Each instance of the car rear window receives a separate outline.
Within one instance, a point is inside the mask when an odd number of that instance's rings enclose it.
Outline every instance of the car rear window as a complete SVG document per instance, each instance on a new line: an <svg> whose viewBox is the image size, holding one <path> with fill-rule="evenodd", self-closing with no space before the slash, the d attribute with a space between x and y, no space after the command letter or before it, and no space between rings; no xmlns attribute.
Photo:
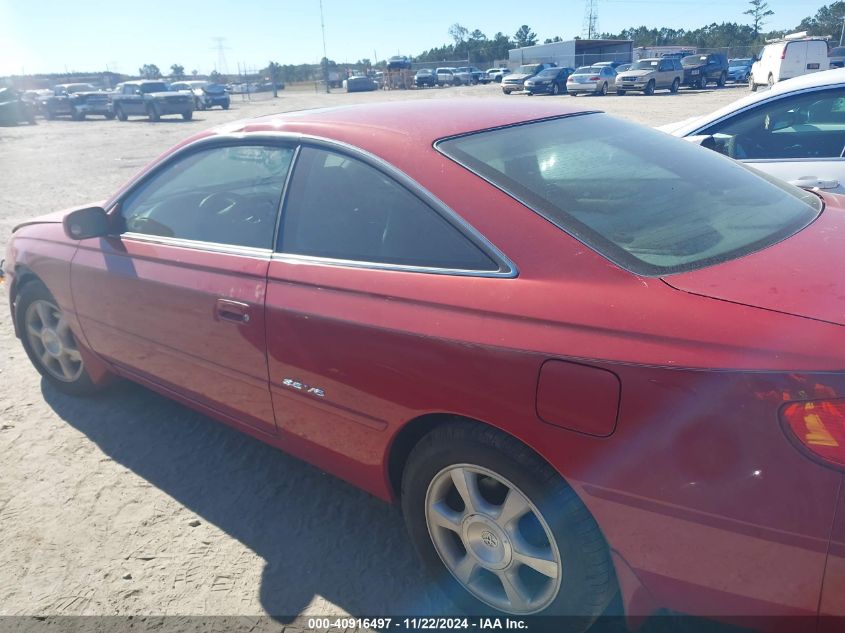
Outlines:
<svg viewBox="0 0 845 633"><path fill-rule="evenodd" d="M438 150L482 177L623 268L642 275L662 275L691 270L733 259L776 243L804 228L816 218L823 205L817 196L764 175L712 151L660 132L595 113L534 122L442 140L436 144Z"/></svg>

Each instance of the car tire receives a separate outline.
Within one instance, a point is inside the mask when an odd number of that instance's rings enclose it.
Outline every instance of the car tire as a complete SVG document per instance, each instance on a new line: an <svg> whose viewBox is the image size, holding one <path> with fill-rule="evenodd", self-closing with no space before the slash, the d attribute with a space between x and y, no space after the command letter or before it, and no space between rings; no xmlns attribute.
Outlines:
<svg viewBox="0 0 845 633"><path fill-rule="evenodd" d="M403 473L401 493L402 510L413 545L430 574L449 597L471 615L553 615L570 617L554 620L555 631L585 631L617 596L617 586L609 548L595 520L570 486L550 466L520 441L491 428L466 420L436 428L420 440L411 453ZM531 567L511 554L529 540L534 554Z"/></svg>
<svg viewBox="0 0 845 633"><path fill-rule="evenodd" d="M116 115L114 114L116 113L112 112L104 115L106 120L114 120Z"/></svg>
<svg viewBox="0 0 845 633"><path fill-rule="evenodd" d="M602 86L602 88L600 92L599 93L600 96L606 96L608 92L608 85L606 81Z"/></svg>
<svg viewBox="0 0 845 633"><path fill-rule="evenodd" d="M645 95L650 96L654 94L655 90L655 84L654 80L650 80L647 84L643 91Z"/></svg>
<svg viewBox="0 0 845 633"><path fill-rule="evenodd" d="M670 93L675 94L679 93L680 83L680 79L676 77L670 87Z"/></svg>
<svg viewBox="0 0 845 633"><path fill-rule="evenodd" d="M751 92L756 92L758 87L756 83L753 75L749 75L748 84L749 84L749 88Z"/></svg>
<svg viewBox="0 0 845 633"><path fill-rule="evenodd" d="M746 83L749 81L751 77L750 73L746 73L742 80L745 84Z"/></svg>
<svg viewBox="0 0 845 633"><path fill-rule="evenodd" d="M698 88L701 89L706 89L707 85L707 79L706 75L702 75L699 79L698 84Z"/></svg>
<svg viewBox="0 0 845 633"><path fill-rule="evenodd" d="M128 117L121 106L116 106L115 109L115 116L121 121L127 121Z"/></svg>
<svg viewBox="0 0 845 633"><path fill-rule="evenodd" d="M58 390L71 395L82 396L92 395L99 390L86 370L78 346L58 304L49 291L40 281L31 281L22 287L15 301L15 321L18 326L25 351L38 372L54 387Z"/></svg>
<svg viewBox="0 0 845 633"><path fill-rule="evenodd" d="M768 77L767 83L769 88L771 88L774 86L775 82L774 78L772 73L770 73Z"/></svg>
<svg viewBox="0 0 845 633"><path fill-rule="evenodd" d="M191 120L193 117L193 111L189 111L187 112L183 112L182 115L183 120Z"/></svg>
<svg viewBox="0 0 845 633"><path fill-rule="evenodd" d="M230 104L226 103L221 106L223 110L228 110L230 106Z"/></svg>
<svg viewBox="0 0 845 633"><path fill-rule="evenodd" d="M560 87L557 83L553 83L551 89L551 95L555 96L559 95L560 91Z"/></svg>
<svg viewBox="0 0 845 633"><path fill-rule="evenodd" d="M77 121L82 121L86 119L86 114L83 112L79 112L75 110L74 110L71 115L72 120Z"/></svg>
<svg viewBox="0 0 845 633"><path fill-rule="evenodd" d="M161 116L156 107L155 104L151 104L148 110L148 117L150 122L156 122L160 121Z"/></svg>
<svg viewBox="0 0 845 633"><path fill-rule="evenodd" d="M722 72L719 77L717 81L717 86L720 87L724 87L726 84L727 80L727 76L725 72Z"/></svg>

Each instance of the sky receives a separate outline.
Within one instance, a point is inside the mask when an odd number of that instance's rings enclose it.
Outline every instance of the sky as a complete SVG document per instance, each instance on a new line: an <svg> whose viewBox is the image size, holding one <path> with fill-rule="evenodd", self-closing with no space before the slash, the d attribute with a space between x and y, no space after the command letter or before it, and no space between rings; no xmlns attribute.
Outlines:
<svg viewBox="0 0 845 633"><path fill-rule="evenodd" d="M155 64L167 75L172 64L181 64L187 71L237 73L239 66L252 71L265 67L270 59L284 64L316 63L324 56L319 0L146 0L140 3L99 0L0 0L0 75L109 70L134 75L142 64ZM521 24L528 24L541 40L559 35L566 40L581 34L585 10L585 0L534 0L528 3L469 0L421 0L416 2L363 0L322 0L327 57L341 63L367 58L373 61L399 54L412 56L426 49L451 42L447 29L454 23L492 35L499 31L512 36ZM615 32L630 26L666 27L694 29L713 22L749 22L745 0L598 0L598 31ZM766 20L765 29L788 29L818 10L827 0L766 0L775 13ZM222 58L215 38L223 38Z"/></svg>

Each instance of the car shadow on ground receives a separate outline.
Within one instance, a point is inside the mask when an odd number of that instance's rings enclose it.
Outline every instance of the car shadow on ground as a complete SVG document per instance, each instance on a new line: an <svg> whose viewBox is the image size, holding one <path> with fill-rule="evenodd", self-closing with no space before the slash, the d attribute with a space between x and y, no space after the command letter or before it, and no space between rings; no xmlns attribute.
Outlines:
<svg viewBox="0 0 845 633"><path fill-rule="evenodd" d="M43 397L59 416L94 442L105 454L178 501L198 516L247 546L265 560L259 600L266 612L284 620L301 613L318 594L352 615L409 614L432 615L454 613L455 609L431 584L420 568L406 534L399 510L276 449L139 386L124 381L96 398L79 399L64 395L42 380Z"/></svg>
<svg viewBox="0 0 845 633"><path fill-rule="evenodd" d="M420 566L407 537L399 509L270 446L131 382L120 382L94 398L76 398L60 393L42 378L41 389L45 401L65 421L97 445L104 454L178 501L187 509L250 548L265 561L259 596L264 610L282 623L292 621L319 595L355 617L461 615L453 603L433 585ZM737 630L704 620L664 614L649 618L638 633L724 633ZM625 633L619 597L589 633Z"/></svg>

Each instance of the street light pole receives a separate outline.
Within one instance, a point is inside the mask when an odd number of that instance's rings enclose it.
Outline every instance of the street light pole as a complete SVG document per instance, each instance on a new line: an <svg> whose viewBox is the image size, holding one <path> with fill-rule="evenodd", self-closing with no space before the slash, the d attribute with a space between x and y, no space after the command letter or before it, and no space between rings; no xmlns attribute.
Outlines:
<svg viewBox="0 0 845 633"><path fill-rule="evenodd" d="M326 50L325 29L324 22L323 9L323 5L322 0L320 0L319 5L320 9L321 23L322 38L324 57L324 78L326 86L326 93L330 93L329 82L328 60Z"/></svg>

